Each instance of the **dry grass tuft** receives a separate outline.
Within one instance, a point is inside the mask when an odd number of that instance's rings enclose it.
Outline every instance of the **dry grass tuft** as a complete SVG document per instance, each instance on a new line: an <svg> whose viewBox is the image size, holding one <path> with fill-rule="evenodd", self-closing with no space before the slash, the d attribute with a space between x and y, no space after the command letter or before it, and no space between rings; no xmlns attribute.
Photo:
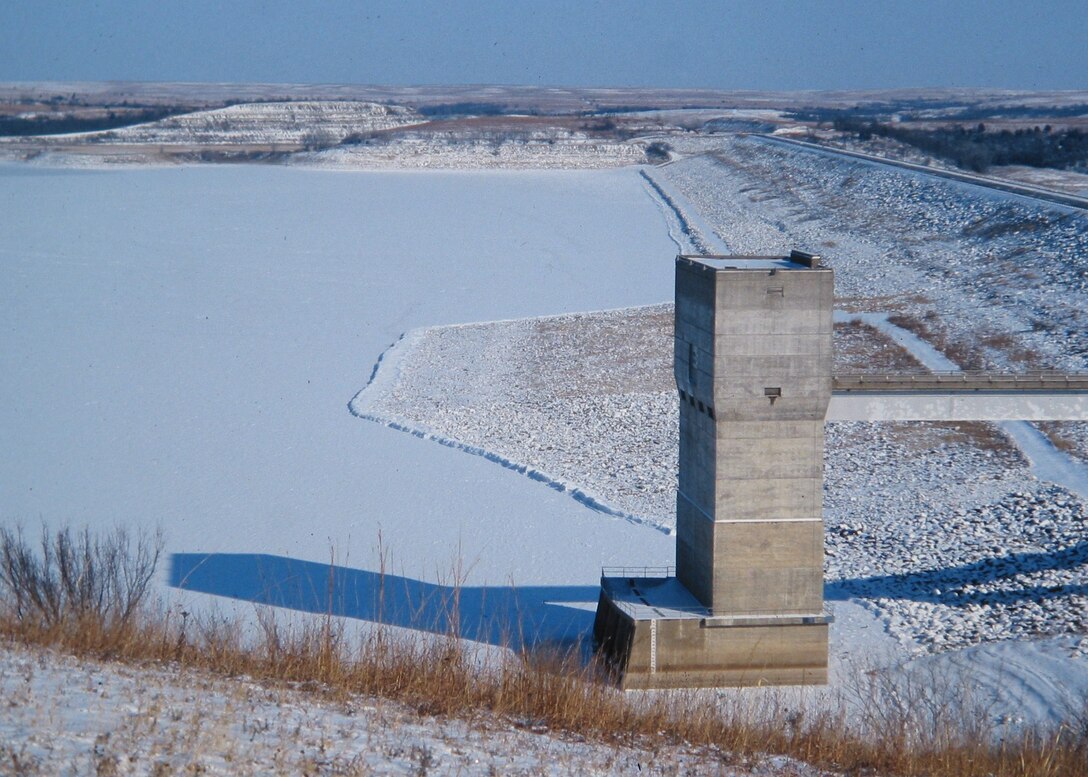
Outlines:
<svg viewBox="0 0 1088 777"><path fill-rule="evenodd" d="M889 322L916 334L965 370L984 370L993 366L991 355L996 355L1001 359L1022 369L1045 369L1046 365L1037 351L1022 346L1014 335L1006 332L981 330L974 332L971 338L954 335L944 324L934 310L920 317L904 313L896 313L888 317Z"/></svg>
<svg viewBox="0 0 1088 777"><path fill-rule="evenodd" d="M37 545L28 541L21 527L0 527L0 604L5 629L31 642L62 642L78 650L109 651L135 638L152 625L142 608L162 550L161 536L142 535L133 540L126 530L120 528L101 536L93 535L88 528L77 534L66 528L54 533L44 526Z"/></svg>
<svg viewBox="0 0 1088 777"><path fill-rule="evenodd" d="M581 659L580 651L525 651L510 660L484 661L454 635L436 639L409 639L380 628L357 640L346 639L342 621L330 616L297 624L284 623L272 610L259 611L259 635L253 640L237 622L181 617L147 602L148 586L162 549L159 539L116 532L105 536L45 531L35 547L18 531L0 530L0 633L9 640L63 648L77 654L140 662L167 662L229 676L243 675L268 683L287 683L327 696L373 695L405 703L424 714L472 717L488 712L535 731L556 730L604 743L630 743L652 749L673 743L705 747L724 761L782 753L822 767L853 773L948 776L1059 777L1083 775L1088 758L1088 709L1074 722L1051 731L1008 731L998 740L983 709L962 698L953 704L944 678L930 678L905 687L879 672L863 675L853 690L860 701L860 721L850 726L842 709L807 712L774 707L773 697L761 708L718 702L698 693L625 695L610 685L605 667Z"/></svg>
<svg viewBox="0 0 1088 777"><path fill-rule="evenodd" d="M976 346L958 339L954 339L936 316L928 314L923 317L902 313L896 313L887 317L890 323L912 332L944 354L963 370L979 370L987 367L983 356Z"/></svg>
<svg viewBox="0 0 1088 777"><path fill-rule="evenodd" d="M837 374L855 372L906 372L923 370L921 363L904 348L896 343L889 337L871 325L860 321L836 322L834 328L834 369Z"/></svg>
<svg viewBox="0 0 1088 777"><path fill-rule="evenodd" d="M1054 447L1066 454L1083 460L1088 458L1088 453L1074 431L1082 422L1049 421L1036 423L1037 428L1046 436Z"/></svg>
<svg viewBox="0 0 1088 777"><path fill-rule="evenodd" d="M943 430L943 439L948 443L970 445L984 451L992 451L1013 460L1022 459L1023 454L1007 435L994 423L978 421L940 422L923 422L936 429Z"/></svg>

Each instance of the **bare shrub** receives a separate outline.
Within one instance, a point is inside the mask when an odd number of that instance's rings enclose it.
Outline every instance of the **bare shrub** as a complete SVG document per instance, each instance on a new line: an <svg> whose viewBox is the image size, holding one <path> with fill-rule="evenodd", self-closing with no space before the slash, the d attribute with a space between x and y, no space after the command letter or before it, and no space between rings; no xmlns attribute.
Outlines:
<svg viewBox="0 0 1088 777"><path fill-rule="evenodd" d="M644 152L648 162L652 164L661 164L670 160L672 148L669 144L661 141L654 141L647 145Z"/></svg>
<svg viewBox="0 0 1088 777"><path fill-rule="evenodd" d="M107 630L127 627L145 598L162 550L162 535L141 533L134 540L126 529L118 528L104 535L94 535L88 528L78 533L66 528L54 533L44 526L37 547L29 542L21 528L0 527L0 594L4 606L11 609L10 617L22 625L47 630L95 621Z"/></svg>

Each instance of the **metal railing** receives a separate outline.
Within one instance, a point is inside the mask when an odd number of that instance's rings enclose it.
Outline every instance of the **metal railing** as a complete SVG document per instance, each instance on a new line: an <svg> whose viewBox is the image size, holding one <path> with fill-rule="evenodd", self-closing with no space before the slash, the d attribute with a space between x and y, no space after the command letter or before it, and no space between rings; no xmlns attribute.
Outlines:
<svg viewBox="0 0 1088 777"><path fill-rule="evenodd" d="M676 565L666 565L662 566L602 566L601 577L632 578L659 578L674 577L676 573Z"/></svg>
<svg viewBox="0 0 1088 777"><path fill-rule="evenodd" d="M832 391L839 392L893 391L898 390L921 391L928 390L951 391L1077 391L1088 392L1088 373L1069 373L1039 370L1018 372L969 371L929 372L869 373L839 374L832 377Z"/></svg>

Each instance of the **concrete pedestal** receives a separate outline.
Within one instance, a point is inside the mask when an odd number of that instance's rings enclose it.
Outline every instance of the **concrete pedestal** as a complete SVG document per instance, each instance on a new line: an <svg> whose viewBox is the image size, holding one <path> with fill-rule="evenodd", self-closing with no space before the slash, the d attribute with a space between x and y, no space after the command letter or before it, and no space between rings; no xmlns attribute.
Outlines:
<svg viewBox="0 0 1088 777"><path fill-rule="evenodd" d="M828 625L830 617L822 613L779 615L713 616L674 578L624 578L604 577L594 629L600 652L614 670L621 688L626 690L742 686L823 684L827 682Z"/></svg>

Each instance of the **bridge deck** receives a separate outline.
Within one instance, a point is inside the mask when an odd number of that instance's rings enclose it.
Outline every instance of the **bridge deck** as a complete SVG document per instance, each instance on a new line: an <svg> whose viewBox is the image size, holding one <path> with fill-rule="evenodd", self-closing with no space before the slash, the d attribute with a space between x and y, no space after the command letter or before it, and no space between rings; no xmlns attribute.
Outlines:
<svg viewBox="0 0 1088 777"><path fill-rule="evenodd" d="M979 371L955 372L875 373L840 374L833 377L833 393L883 393L904 391L909 392L985 392L989 391L1008 392L1088 392L1088 373L1065 373L1053 371L1040 371L1012 373Z"/></svg>
<svg viewBox="0 0 1088 777"><path fill-rule="evenodd" d="M1041 371L1014 373L968 372L952 372L865 374L846 374L833 376L833 392L826 416L826 420L881 421L1010 421L1014 420L1037 421L1088 421L1088 374Z"/></svg>

